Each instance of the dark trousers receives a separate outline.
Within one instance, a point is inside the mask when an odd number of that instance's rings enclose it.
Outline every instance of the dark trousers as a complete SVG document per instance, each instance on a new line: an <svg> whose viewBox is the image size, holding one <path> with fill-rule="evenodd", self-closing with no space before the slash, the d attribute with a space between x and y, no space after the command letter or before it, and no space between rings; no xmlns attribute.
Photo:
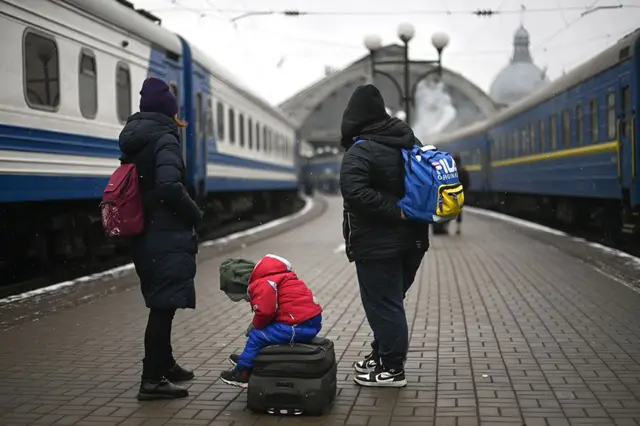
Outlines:
<svg viewBox="0 0 640 426"><path fill-rule="evenodd" d="M145 357L143 361L143 370L142 379L158 380L162 378L167 370L175 364L175 360L172 353L171 336L172 323L176 310L174 309L150 309L145 335L144 343L145 351Z"/></svg>
<svg viewBox="0 0 640 426"><path fill-rule="evenodd" d="M463 222L462 221L462 212L460 212L456 218L456 222L459 223Z"/></svg>
<svg viewBox="0 0 640 426"><path fill-rule="evenodd" d="M362 301L366 316L374 335L374 339L371 345L373 349L375 359L380 361L387 369L398 370L403 369L408 350L409 333L404 306L404 299L415 278L416 273L424 256L424 251L408 251L404 256L390 259L380 259L355 262Z"/></svg>

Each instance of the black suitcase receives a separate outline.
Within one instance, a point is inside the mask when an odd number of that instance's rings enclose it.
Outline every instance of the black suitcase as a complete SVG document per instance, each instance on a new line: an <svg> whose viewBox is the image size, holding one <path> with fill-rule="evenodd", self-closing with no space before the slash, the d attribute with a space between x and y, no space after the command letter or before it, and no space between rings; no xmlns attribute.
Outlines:
<svg viewBox="0 0 640 426"><path fill-rule="evenodd" d="M327 339L317 337L308 343L297 343L293 345L286 344L269 346L261 350L255 360L248 386L247 399L248 408L253 411L274 414L298 415L303 414L318 416L324 413L336 396L337 390L337 367L333 342Z"/></svg>

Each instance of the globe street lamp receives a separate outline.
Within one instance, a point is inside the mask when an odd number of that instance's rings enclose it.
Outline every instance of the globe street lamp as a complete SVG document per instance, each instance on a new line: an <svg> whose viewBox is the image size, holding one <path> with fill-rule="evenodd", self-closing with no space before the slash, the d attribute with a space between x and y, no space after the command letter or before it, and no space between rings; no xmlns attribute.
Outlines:
<svg viewBox="0 0 640 426"><path fill-rule="evenodd" d="M441 32L437 32L432 35L431 41L438 54L438 60L414 61L409 60L409 43L413 38L415 34L415 29L413 25L409 23L403 23L398 26L397 33L404 46L403 57L401 61L391 60L376 61L376 53L382 46L382 40L378 35L372 34L366 36L364 40L365 47L370 51L371 71L372 79L377 74L383 75L392 81L398 90L404 106L405 121L410 125L411 113L411 107L414 100L417 84L433 71L437 72L440 76L442 73L442 67L441 63L443 50L449 44L449 36L445 33ZM385 64L403 65L404 77L402 87L392 75L376 68L375 66ZM416 65L436 65L420 77L410 89L410 65Z"/></svg>

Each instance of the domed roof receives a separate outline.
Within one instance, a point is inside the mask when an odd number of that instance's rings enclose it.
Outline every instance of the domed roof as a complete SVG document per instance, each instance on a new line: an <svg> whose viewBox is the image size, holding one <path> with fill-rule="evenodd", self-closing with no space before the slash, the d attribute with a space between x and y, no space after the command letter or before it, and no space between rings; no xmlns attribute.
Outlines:
<svg viewBox="0 0 640 426"><path fill-rule="evenodd" d="M528 31L521 25L515 32L513 45L514 47L513 54L509 64L498 73L490 88L490 95L496 103L509 105L528 95L548 83L549 81L544 71L540 70L533 62L529 49L530 39Z"/></svg>

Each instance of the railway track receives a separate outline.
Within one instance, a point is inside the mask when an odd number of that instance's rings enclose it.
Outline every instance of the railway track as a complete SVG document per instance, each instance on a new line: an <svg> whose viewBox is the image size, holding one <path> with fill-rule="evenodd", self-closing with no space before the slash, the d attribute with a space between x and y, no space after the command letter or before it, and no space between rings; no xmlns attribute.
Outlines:
<svg viewBox="0 0 640 426"><path fill-rule="evenodd" d="M594 243L632 255L640 258L640 247L636 236L624 234L621 232L615 236L608 235L601 229L594 225L588 228L583 228L558 221L551 220L529 212L510 212L485 206L473 206L487 210L524 220L562 232L574 237L583 239L588 242Z"/></svg>
<svg viewBox="0 0 640 426"><path fill-rule="evenodd" d="M45 287L59 283L69 281L118 267L131 262L130 257L126 249L88 262L82 259L76 262L64 262L52 265L47 269L32 264L18 265L12 269L16 273L5 279L0 286L0 299ZM248 214L242 217L231 219L215 226L205 226L203 231L199 233L199 242L217 239L231 234L249 229L290 214L300 209L303 203L300 199L292 204L292 208L282 211L277 214Z"/></svg>

